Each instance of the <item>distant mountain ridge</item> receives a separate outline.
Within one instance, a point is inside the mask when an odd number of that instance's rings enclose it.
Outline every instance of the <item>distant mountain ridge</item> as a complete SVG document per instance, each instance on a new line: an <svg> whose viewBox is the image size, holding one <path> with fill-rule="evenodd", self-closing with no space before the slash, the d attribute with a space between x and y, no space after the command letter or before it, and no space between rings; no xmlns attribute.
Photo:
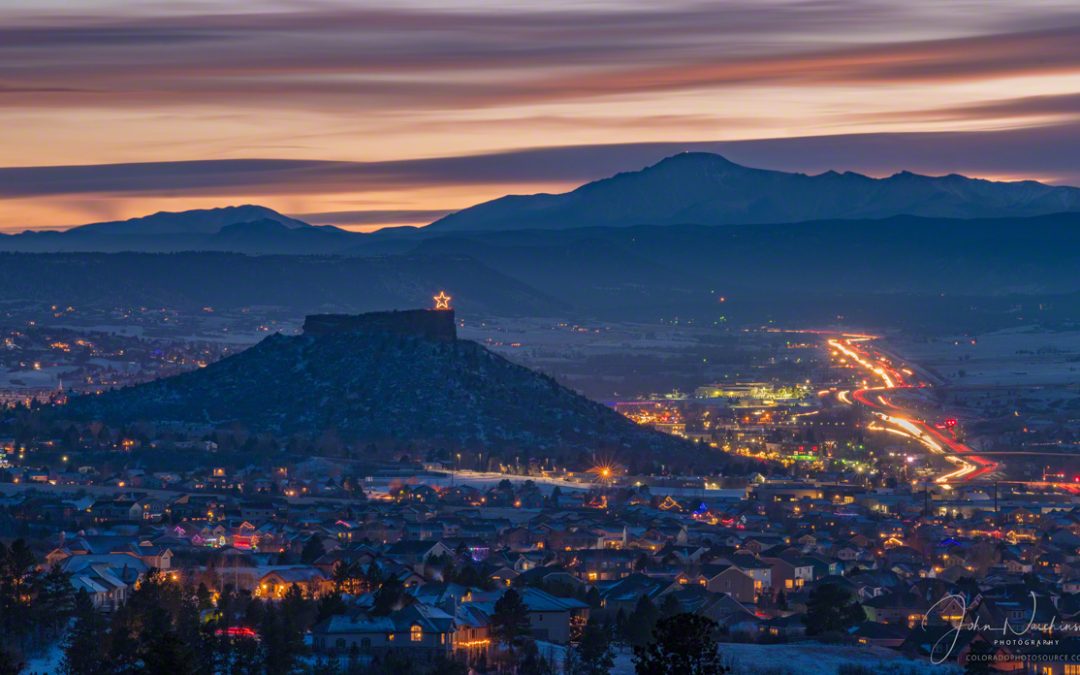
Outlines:
<svg viewBox="0 0 1080 675"><path fill-rule="evenodd" d="M62 231L28 231L14 235L0 234L0 251L33 252L149 252L226 251L250 254L349 254L358 250L397 249L400 240L420 239L454 233L517 230L558 230L656 225L755 225L847 220L877 220L903 216L958 219L1021 218L1080 211L1080 188L1049 186L1033 181L1004 183L953 175L932 178L904 171L880 180L851 172L810 175L744 167L715 154L696 152L672 156L642 170L620 173L562 194L509 195L452 213L423 228L392 228L371 234L354 233L331 225L313 225L262 206L245 205L171 213L162 212L140 218L89 224Z"/></svg>
<svg viewBox="0 0 1080 675"><path fill-rule="evenodd" d="M245 351L193 372L92 396L77 397L56 412L63 417L121 423L143 421L211 427L240 421L252 431L317 438L330 431L347 441L393 446L480 448L506 458L557 458L562 462L603 452L628 460L669 462L690 457L694 449L686 442L637 425L602 404L591 401L543 375L514 364L471 341L456 339L453 311L415 310L350 316L309 316L302 336L273 335Z"/></svg>
<svg viewBox="0 0 1080 675"><path fill-rule="evenodd" d="M220 232L223 228L240 223L260 221L274 221L289 229L314 227L306 222L288 217L266 207L255 205L241 205L207 209L199 209L180 212L160 212L147 216L120 221L112 221L88 224L69 229L67 234L139 235L186 234L212 234Z"/></svg>
<svg viewBox="0 0 1080 675"><path fill-rule="evenodd" d="M316 226L281 214L269 208L255 205L244 205L182 212L163 212L140 218L83 225L63 231L27 231L16 235L0 236L0 250L27 252L114 252L127 251L150 252L225 251L259 254L305 254L336 253L355 243L355 234L330 225Z"/></svg>
<svg viewBox="0 0 1080 675"><path fill-rule="evenodd" d="M1034 181L1006 183L969 178L954 174L933 178L904 171L880 180L852 172L811 175L752 168L736 164L715 153L689 152L670 157L639 171L627 172L589 183L564 194L510 195L471 207L439 219L426 228L434 232L522 229L557 229L684 224L715 225L786 223L832 219L876 219L904 215L950 218L986 218L1031 216L1080 210L1080 188L1048 186Z"/></svg>

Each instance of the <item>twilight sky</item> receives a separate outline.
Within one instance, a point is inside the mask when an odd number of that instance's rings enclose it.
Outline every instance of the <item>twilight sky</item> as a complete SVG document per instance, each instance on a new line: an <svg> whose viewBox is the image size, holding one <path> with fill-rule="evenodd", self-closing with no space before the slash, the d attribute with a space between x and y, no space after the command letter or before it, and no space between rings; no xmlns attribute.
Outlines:
<svg viewBox="0 0 1080 675"><path fill-rule="evenodd" d="M557 191L622 170L636 169L683 149L712 149L749 166L815 172L836 168L884 176L899 170L1080 184L1080 6L1073 0L734 0L722 2L579 0L464 1L206 0L0 0L0 231L63 226L170 210L255 202L315 221L365 230L390 224L425 224L442 213L511 192Z"/></svg>

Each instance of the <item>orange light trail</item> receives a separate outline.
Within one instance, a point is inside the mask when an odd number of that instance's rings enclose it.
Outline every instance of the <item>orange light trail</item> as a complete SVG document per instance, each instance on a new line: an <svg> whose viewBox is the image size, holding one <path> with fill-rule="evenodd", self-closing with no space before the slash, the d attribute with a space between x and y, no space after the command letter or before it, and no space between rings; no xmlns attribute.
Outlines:
<svg viewBox="0 0 1080 675"><path fill-rule="evenodd" d="M888 358L878 352L874 360L869 352L858 349L854 344L867 342L873 338L860 337L827 340L830 347L875 375L881 380L883 386L862 388L852 392L842 391L837 396L842 403L857 403L872 411L875 415L895 428L870 425L870 430L883 430L915 440L935 454L942 455L945 460L955 465L958 469L935 478L935 482L945 485L960 481L969 481L993 471L997 468L997 463L975 454L972 448L946 436L925 421L898 414L901 410L889 398L876 392L907 388L923 388L927 383L907 383L904 376L913 377L913 371L906 368L899 370L892 368ZM873 393L873 398L867 395Z"/></svg>

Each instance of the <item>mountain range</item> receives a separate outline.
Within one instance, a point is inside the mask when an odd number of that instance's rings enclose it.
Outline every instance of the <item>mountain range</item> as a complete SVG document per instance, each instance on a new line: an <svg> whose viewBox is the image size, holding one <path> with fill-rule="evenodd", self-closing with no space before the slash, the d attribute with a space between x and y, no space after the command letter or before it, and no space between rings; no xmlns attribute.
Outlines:
<svg viewBox="0 0 1080 675"><path fill-rule="evenodd" d="M630 464L650 461L650 457L690 461L695 451L689 443L634 424L621 415L562 386L550 378L512 363L471 341L457 339L453 311L413 310L398 312L308 317L302 336L272 335L249 349L195 371L101 394L77 397L56 411L66 419L129 423L141 420L159 424L181 424L197 432L241 421L251 431L316 439L329 431L348 442L395 448L406 444L416 447L481 448L495 457L545 458L588 465L595 452Z"/></svg>
<svg viewBox="0 0 1080 675"><path fill-rule="evenodd" d="M945 321L975 314L998 325L1034 315L1049 321L1080 312L1080 215L1075 190L1032 183L996 183L953 176L933 178L903 174L880 180L852 174L802 175L743 168L715 155L691 153L669 158L650 168L591 183L569 194L509 198L463 211L424 228L397 228L366 234L310 225L256 205L196 211L86 226L66 231L0 236L0 251L40 251L44 253L0 253L0 301L87 306L279 307L295 315L320 311L357 312L429 305L433 293L445 288L463 313L639 320L832 321L838 316L884 325ZM724 218L801 218L840 211L844 217L783 223L732 223ZM948 211L965 217L886 215L921 210Z"/></svg>
<svg viewBox="0 0 1080 675"><path fill-rule="evenodd" d="M277 223L287 229L312 228L308 223L285 216L265 207L252 205L246 205L209 209L192 210L179 213L161 212L148 216L121 221L102 222L80 226L66 231L71 236L92 234L112 236L152 235L214 234L229 226L241 223L264 221Z"/></svg>
<svg viewBox="0 0 1080 675"><path fill-rule="evenodd" d="M163 212L141 218L89 224L62 231L29 231L14 235L0 235L0 250L32 252L118 252L230 251L252 254L319 254L377 250L382 245L394 248L398 241L461 232L490 232L533 229L547 230L646 225L729 225L776 224L828 220L870 220L904 216L959 219L1016 218L1080 211L1080 188L1049 186L1034 181L995 182L956 175L932 177L903 172L880 180L851 172L810 175L744 167L711 153L683 153L646 168L589 183L565 194L510 195L452 213L423 228L393 228L370 234L353 233L330 225L315 226L260 206L250 205L172 213Z"/></svg>
<svg viewBox="0 0 1080 675"><path fill-rule="evenodd" d="M950 218L1021 217L1080 210L1080 188L1048 186L1034 181L994 182L955 175L932 177L903 172L879 180L852 172L811 175L749 168L729 161L717 154L696 152L675 155L639 171L621 173L610 178L592 182L565 194L510 195L447 215L429 226L434 231L577 228L685 224L716 225L780 223L833 219L875 219L903 215Z"/></svg>
<svg viewBox="0 0 1080 675"><path fill-rule="evenodd" d="M255 254L299 253L307 254L337 252L356 243L356 235L333 226L317 226L286 216L266 207L250 205L178 212L162 212L145 217L83 225L60 231L28 231L14 235L0 235L0 251L43 252L107 252L130 251L153 252L207 251L228 251Z"/></svg>

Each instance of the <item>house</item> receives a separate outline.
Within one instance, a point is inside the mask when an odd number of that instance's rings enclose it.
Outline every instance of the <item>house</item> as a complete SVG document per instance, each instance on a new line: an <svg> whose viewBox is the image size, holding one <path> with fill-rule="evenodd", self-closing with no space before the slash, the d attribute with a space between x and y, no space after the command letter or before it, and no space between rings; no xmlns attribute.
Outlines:
<svg viewBox="0 0 1080 675"><path fill-rule="evenodd" d="M439 541L427 540L402 540L388 545L385 550L385 555L392 560L419 570L430 558L442 556L453 556L453 551Z"/></svg>
<svg viewBox="0 0 1080 675"><path fill-rule="evenodd" d="M260 576L253 593L257 597L271 599L278 599L283 598L291 586L297 586L307 597L319 597L333 590L333 582L325 577L321 570L313 566L289 566L273 569Z"/></svg>
<svg viewBox="0 0 1080 675"><path fill-rule="evenodd" d="M169 570L172 566L172 560L174 556L172 550L165 546L157 545L149 541L144 540L136 544L132 544L123 552L128 552L138 558L149 567L161 570Z"/></svg>
<svg viewBox="0 0 1080 675"><path fill-rule="evenodd" d="M81 571L70 575L70 582L76 593L84 591L88 594L95 609L104 612L113 612L126 602L134 581L115 574L116 570L106 565L93 565L85 568Z"/></svg>
<svg viewBox="0 0 1080 675"><path fill-rule="evenodd" d="M88 554L69 557L60 562L60 569L69 574L71 583L76 592L84 590L88 593L96 609L106 612L112 612L126 602L133 587L148 573L148 567L139 559L133 556L124 554Z"/></svg>
<svg viewBox="0 0 1080 675"><path fill-rule="evenodd" d="M616 580L627 576L634 572L634 564L639 553L631 550L593 549L582 549L574 552L568 566L574 569L582 579L592 583L600 580Z"/></svg>
<svg viewBox="0 0 1080 675"><path fill-rule="evenodd" d="M703 565L696 574L681 573L676 576L676 582L681 585L699 585L704 587L711 593L725 593L742 603L755 603L758 593L755 580L734 565L718 563Z"/></svg>
<svg viewBox="0 0 1080 675"><path fill-rule="evenodd" d="M384 616L375 616L365 613L351 615L335 615L316 625L312 630L312 644L315 652L334 655L355 654L377 661L386 658L390 653L397 652L407 655L410 661L431 663L439 658L448 658L453 651L456 628L455 618L440 609L416 603Z"/></svg>
<svg viewBox="0 0 1080 675"><path fill-rule="evenodd" d="M134 519L140 519L155 522L160 522L163 518L167 509L167 505L164 501L157 499L145 498L135 502L135 508L133 511Z"/></svg>
<svg viewBox="0 0 1080 675"><path fill-rule="evenodd" d="M761 622L759 628L760 632L769 639L786 639L803 637L806 632L806 627L803 619L803 615L797 614L793 614L788 616L781 616L766 620Z"/></svg>
<svg viewBox="0 0 1080 675"><path fill-rule="evenodd" d="M558 565L553 565L534 568L521 574L513 581L516 586L540 586L545 588L558 587L567 589L568 593L584 592L586 584L577 577Z"/></svg>
<svg viewBox="0 0 1080 675"><path fill-rule="evenodd" d="M515 578L521 575L520 573L508 567L501 567L488 575L488 578L492 580L497 586L510 586Z"/></svg>
<svg viewBox="0 0 1080 675"><path fill-rule="evenodd" d="M137 501L129 499L117 499L94 502L90 512L94 522L129 521L143 520L143 508Z"/></svg>
<svg viewBox="0 0 1080 675"><path fill-rule="evenodd" d="M708 552L706 548L700 546L690 545L679 545L669 542L661 550L657 552L656 557L663 562L686 565L700 562L703 556Z"/></svg>
<svg viewBox="0 0 1080 675"><path fill-rule="evenodd" d="M891 648L898 648L903 644L908 635L908 629L905 625L878 623L871 621L866 621L854 628L850 633L860 645L868 645Z"/></svg>
<svg viewBox="0 0 1080 675"><path fill-rule="evenodd" d="M752 635L758 632L761 620L748 608L729 595L725 594L714 594L715 600L698 611L700 614L714 620L720 628L733 635L737 634Z"/></svg>
<svg viewBox="0 0 1080 675"><path fill-rule="evenodd" d="M597 585L601 596L601 606L605 612L616 614L621 610L628 616L635 608L639 600L643 595L647 595L653 603L657 604L659 596L669 589L677 590L680 585L672 581L648 576L636 573L608 585Z"/></svg>
<svg viewBox="0 0 1080 675"><path fill-rule="evenodd" d="M542 547L543 541L541 536L536 532L529 528L523 527L514 527L503 533L502 538L503 543L512 551L527 551Z"/></svg>
<svg viewBox="0 0 1080 675"><path fill-rule="evenodd" d="M728 557L728 562L752 579L754 583L755 592L759 594L773 586L772 577L772 567L753 555L745 553L737 553Z"/></svg>
<svg viewBox="0 0 1080 675"><path fill-rule="evenodd" d="M911 592L891 592L866 599L862 603L864 610L869 621L877 623L911 627L921 622L930 605L921 597Z"/></svg>
<svg viewBox="0 0 1080 675"><path fill-rule="evenodd" d="M255 499L250 500L242 500L239 505L240 513L240 517L248 521L259 522L272 519L287 509L287 504L282 501Z"/></svg>
<svg viewBox="0 0 1080 675"><path fill-rule="evenodd" d="M807 583L813 580L813 564L808 561L798 559L768 558L762 558L761 561L771 567L771 582L774 587L786 591L799 590Z"/></svg>
<svg viewBox="0 0 1080 675"><path fill-rule="evenodd" d="M489 662L493 651L493 641L490 634L489 625L489 616L477 606L470 603L459 605L454 613L455 625L455 632L453 638L453 647L455 656L463 659L467 663L474 663L482 659L485 662Z"/></svg>
<svg viewBox="0 0 1080 675"><path fill-rule="evenodd" d="M526 588L521 591L522 599L528 610L533 636L540 640L564 644L577 639L587 623L589 614L589 605L574 598L561 598L536 588Z"/></svg>

